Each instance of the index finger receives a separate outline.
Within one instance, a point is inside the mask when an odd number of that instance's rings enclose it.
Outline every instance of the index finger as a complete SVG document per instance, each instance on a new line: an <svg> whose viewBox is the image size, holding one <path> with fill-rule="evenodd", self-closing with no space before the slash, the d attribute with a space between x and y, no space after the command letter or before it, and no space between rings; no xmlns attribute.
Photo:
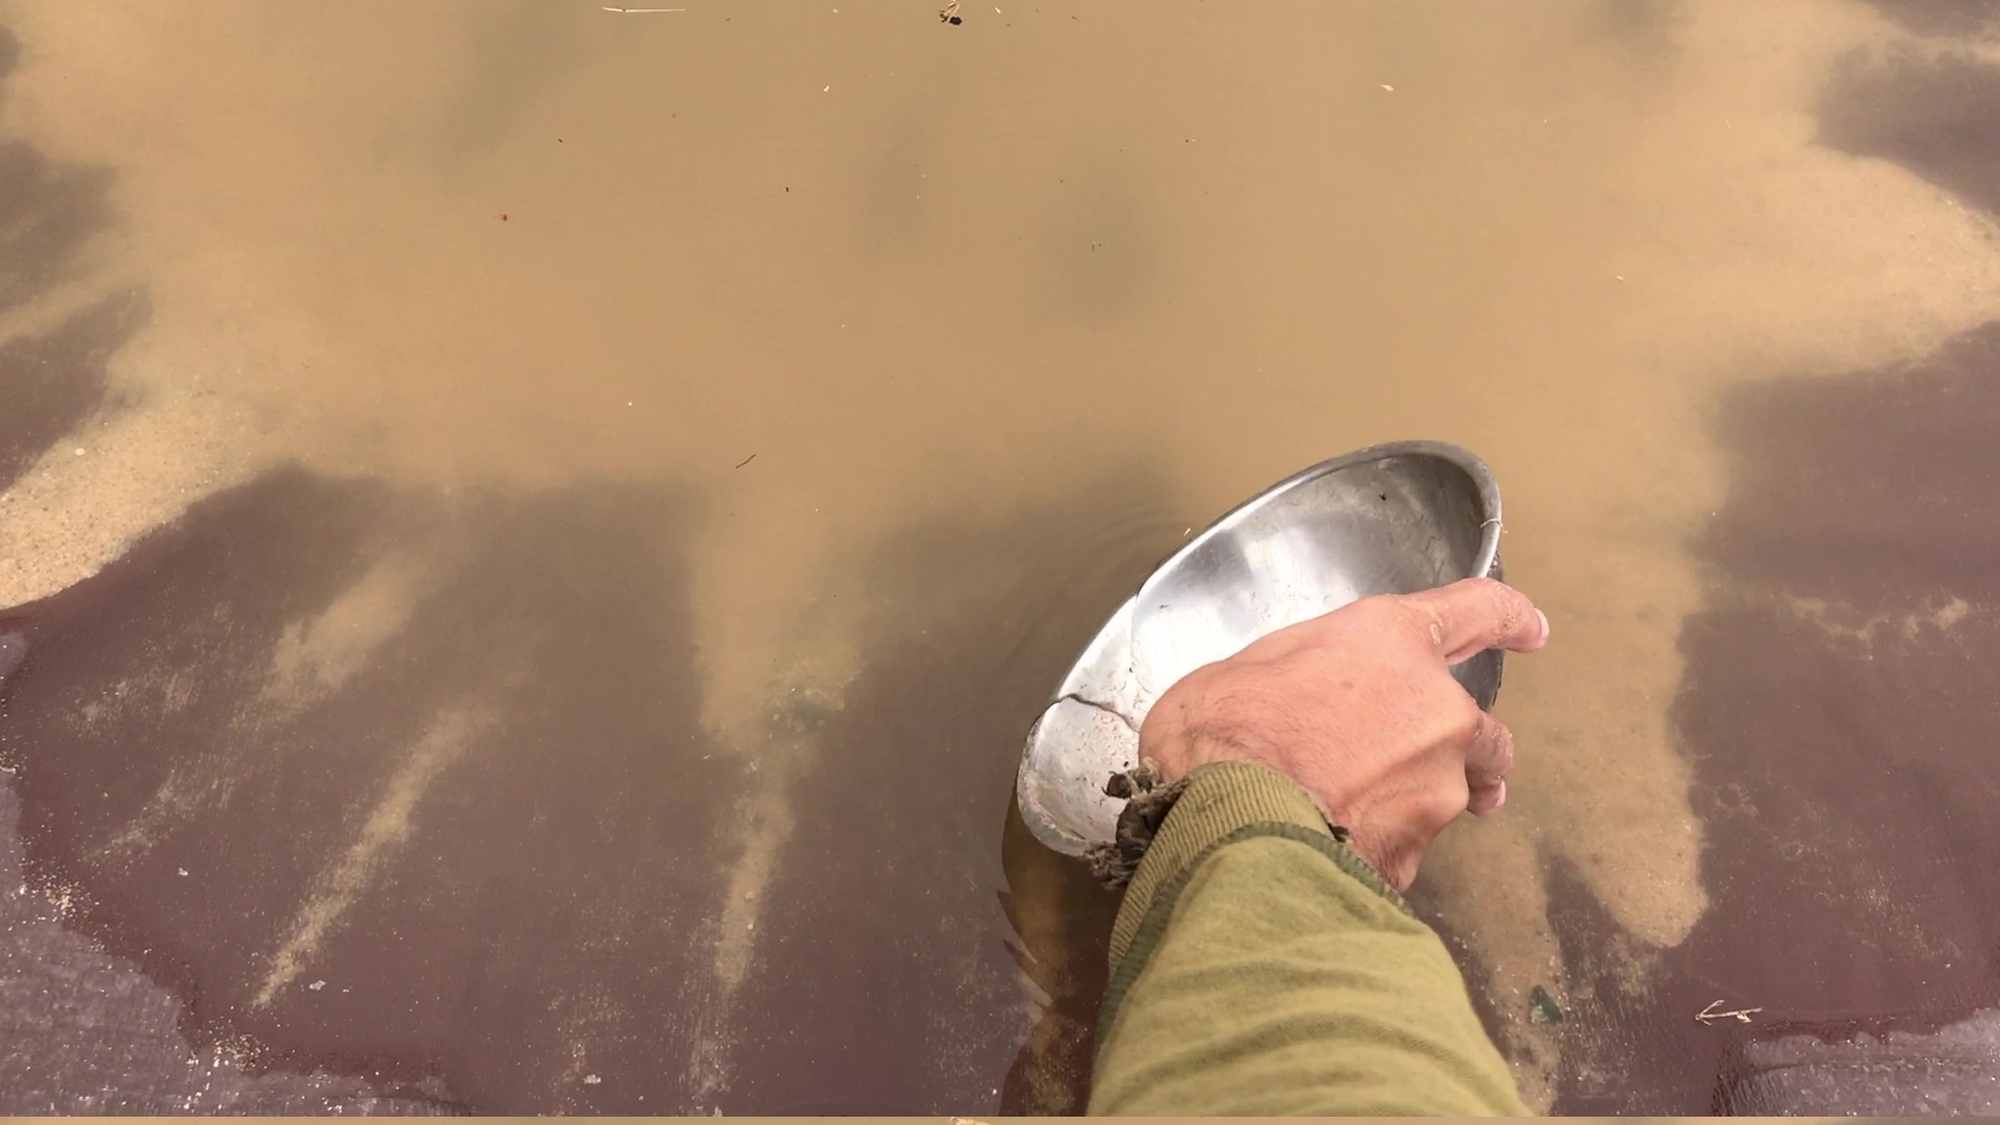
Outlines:
<svg viewBox="0 0 2000 1125"><path fill-rule="evenodd" d="M1430 638L1448 664L1456 664L1489 649L1500 648L1516 652L1531 652L1544 646L1550 633L1547 618L1524 593L1491 578L1474 578L1399 598L1402 602L1422 615L1429 627Z"/></svg>

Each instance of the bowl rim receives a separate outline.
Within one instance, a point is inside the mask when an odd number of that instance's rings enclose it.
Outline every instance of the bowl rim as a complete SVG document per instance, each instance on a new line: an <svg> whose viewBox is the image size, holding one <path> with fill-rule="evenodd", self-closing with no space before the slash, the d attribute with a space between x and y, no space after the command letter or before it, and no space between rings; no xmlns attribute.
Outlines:
<svg viewBox="0 0 2000 1125"><path fill-rule="evenodd" d="M1159 577L1210 539L1230 529L1277 498L1304 483L1358 464L1410 456L1424 456L1444 460L1463 471L1474 485L1480 507L1481 539L1468 577L1490 576L1497 558L1502 528L1501 500L1496 479L1486 464L1468 449L1451 443L1429 440L1404 440L1373 445L1315 463L1265 488L1223 514L1154 566L1140 586L1140 596Z"/></svg>

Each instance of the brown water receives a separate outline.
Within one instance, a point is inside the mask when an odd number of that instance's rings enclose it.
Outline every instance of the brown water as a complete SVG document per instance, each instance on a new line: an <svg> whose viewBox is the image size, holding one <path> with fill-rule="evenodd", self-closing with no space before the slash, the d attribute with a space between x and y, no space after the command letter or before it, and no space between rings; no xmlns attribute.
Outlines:
<svg viewBox="0 0 2000 1125"><path fill-rule="evenodd" d="M1528 1020L1531 989L1613 995L1643 1010L1720 890L1702 864L1713 815L1670 706L1690 685L1682 624L1750 569L1712 547L1734 478L1727 438L1741 386L1862 370L1917 358L2000 308L2000 256L1977 192L1990 166L1939 163L1868 91L1871 58L1946 50L1977 74L2000 54L1957 24L1932 41L1858 3L973 4L949 27L925 4L687 4L684 12L617 14L593 3L0 5L20 49L0 106L9 152L0 375L22 406L0 435L0 606L17 606L31 645L0 748L16 764L31 874L86 932L183 996L195 1040L240 1042L259 1063L421 1081L479 1109L1060 1109L1080 1083L1107 903L1021 836L1005 808L1018 737L1076 645L1156 557L1233 501L1309 461L1386 438L1458 440L1493 464L1507 500L1509 573L1549 609L1557 644L1512 666L1502 708L1523 750L1507 814L1451 833L1427 871L1427 906L1449 929L1532 1098L1583 1089L1605 1049Z"/></svg>

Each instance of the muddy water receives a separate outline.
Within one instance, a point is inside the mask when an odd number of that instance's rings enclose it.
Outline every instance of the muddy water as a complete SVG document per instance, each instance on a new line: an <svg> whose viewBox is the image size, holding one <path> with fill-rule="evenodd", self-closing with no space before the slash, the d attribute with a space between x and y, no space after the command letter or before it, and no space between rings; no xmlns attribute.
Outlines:
<svg viewBox="0 0 2000 1125"><path fill-rule="evenodd" d="M1453 832L1427 871L1426 906L1448 930L1531 1097L1587 1099L1637 1048L1623 1027L1675 1020L1689 941L1724 902L1709 757L1741 718L1702 733L1698 672L1716 665L1687 620L1739 596L1768 547L1718 547L1744 519L1741 390L1784 374L1811 384L1913 361L1993 314L2000 278L1976 116L1936 119L1993 57L1972 20L1908 27L1863 4L1603 2L1532 5L970 5L956 27L913 4L709 5L630 15L587 4L0 6L16 46L0 97L6 259L0 271L0 605L27 646L0 738L21 802L29 879L71 926L180 995L194 1040L238 1044L252 1066L353 1075L487 1110L1063 1109L1082 1082L1108 902L1022 837L1006 805L1017 739L1072 650L1153 560L1234 499L1318 457L1394 436L1459 440L1494 464L1508 503L1508 570L1549 608L1559 643L1512 668L1503 708L1524 750L1507 815ZM1534 989L1612 1016L1592 1031L1530 1021ZM1707 1096L1659 1047L1649 1109Z"/></svg>

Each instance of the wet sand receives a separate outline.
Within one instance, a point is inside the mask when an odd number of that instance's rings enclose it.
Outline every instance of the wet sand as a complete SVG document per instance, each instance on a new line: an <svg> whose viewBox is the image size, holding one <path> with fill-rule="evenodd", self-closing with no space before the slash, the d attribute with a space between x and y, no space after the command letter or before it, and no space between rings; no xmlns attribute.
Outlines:
<svg viewBox="0 0 2000 1125"><path fill-rule="evenodd" d="M2000 290L2000 146L1987 113L2000 55L1975 6L1659 3L975 8L954 28L924 9L782 5L635 15L536 3L286 9L0 6L0 633L25 639L26 659L0 686L0 759L19 805L20 881L0 982L67 980L73 1003L0 1057L22 1109L439 1105L511 1112L1072 1109L1085 1080L1109 899L1024 837L1007 804L1018 739L1073 650L1154 560L1231 501L1316 458L1395 436L1460 440L1493 463L1508 504L1508 572L1548 607L1558 644L1512 666L1501 705L1523 754L1507 813L1447 835L1422 886L1532 1100L1566 1109L1703 1110L1737 1029L1691 1021L1711 998L1764 1007L1774 1023L1951 1017L1993 1003L1981 744L1992 613L1987 395ZM105 1034L128 997L173 997L179 1038L247 1076L205 1088L170 1067L78 1063L137 1041Z"/></svg>

